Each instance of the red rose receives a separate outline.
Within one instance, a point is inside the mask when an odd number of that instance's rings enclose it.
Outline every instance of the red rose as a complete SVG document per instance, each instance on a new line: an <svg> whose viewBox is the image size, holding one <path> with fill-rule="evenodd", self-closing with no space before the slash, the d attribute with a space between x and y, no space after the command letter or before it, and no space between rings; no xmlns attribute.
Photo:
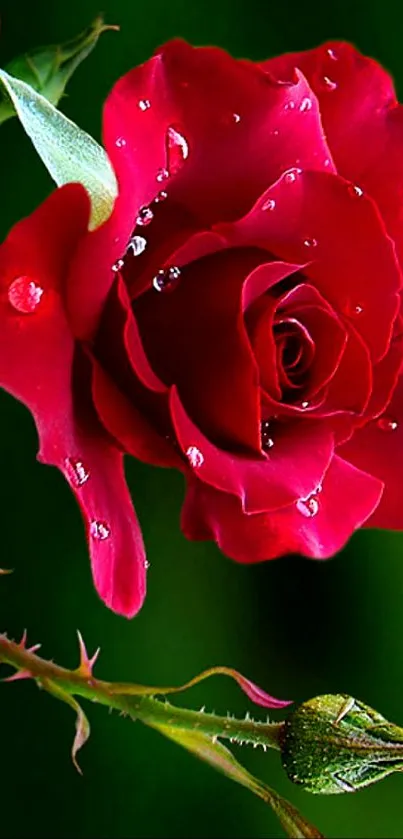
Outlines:
<svg viewBox="0 0 403 839"><path fill-rule="evenodd" d="M361 524L401 528L401 385L397 387L403 356L400 297L403 240L401 218L403 124L390 79L379 66L344 44L327 45L309 53L280 57L259 66L233 59L217 48L197 49L175 41L119 81L106 102L104 140L120 185L112 217L94 232L87 233L88 199L78 184L60 189L31 217L15 227L0 251L1 299L1 382L32 409L41 439L40 459L61 467L77 496L86 520L97 590L112 609L130 616L139 609L144 595L146 565L141 537L124 479L121 454L128 453L149 463L180 468L188 483L181 525L191 539L215 539L225 553L241 562L255 562L293 551L319 558L331 556Z"/></svg>

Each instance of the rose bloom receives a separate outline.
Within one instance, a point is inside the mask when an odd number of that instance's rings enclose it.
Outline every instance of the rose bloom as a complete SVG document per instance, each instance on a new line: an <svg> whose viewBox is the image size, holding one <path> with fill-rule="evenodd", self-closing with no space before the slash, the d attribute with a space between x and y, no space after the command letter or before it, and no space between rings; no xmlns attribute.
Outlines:
<svg viewBox="0 0 403 839"><path fill-rule="evenodd" d="M39 460L60 467L80 502L86 524L95 584L100 595L113 610L131 617L143 602L147 564L140 530L125 482L122 461L126 452L150 464L181 469L187 486L181 528L189 539L214 539L225 554L240 562L256 562L292 552L325 559L340 549L358 526L402 528L402 387L399 379L403 355L400 296L403 249L403 121L390 78L382 68L347 44L331 43L306 53L287 55L258 64L236 60L217 48L195 48L176 40L117 82L104 107L104 142L117 176L119 192L111 217L93 232L88 232L89 198L77 183L56 190L33 215L16 225L0 249L1 305L1 384L32 410L40 440Z"/></svg>

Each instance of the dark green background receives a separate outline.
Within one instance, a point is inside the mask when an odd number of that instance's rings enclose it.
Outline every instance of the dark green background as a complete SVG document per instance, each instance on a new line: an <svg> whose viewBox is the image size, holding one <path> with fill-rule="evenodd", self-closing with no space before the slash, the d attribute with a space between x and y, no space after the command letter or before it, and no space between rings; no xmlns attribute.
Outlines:
<svg viewBox="0 0 403 839"><path fill-rule="evenodd" d="M128 462L127 472L145 535L150 563L148 599L140 615L130 623L106 611L93 592L80 515L61 475L35 462L36 433L26 409L0 393L0 566L15 567L15 575L0 582L1 629L16 637L27 625L31 642L42 641L44 654L72 667L77 660L75 630L79 626L91 650L100 643L102 651L97 671L100 676L150 683L180 683L207 666L221 662L238 668L276 695L301 699L323 692L347 692L362 699L403 725L403 536L365 531L355 536L346 550L332 561L322 563L290 558L253 567L240 567L223 558L214 546L187 543L179 534L178 517L183 490L179 475ZM273 815L262 803L152 731L91 706L92 737L82 754L83 779L76 773L68 756L75 723L71 710L38 691L32 683L20 683L0 689L0 835L6 837L263 837L283 835ZM215 43L237 55L257 59L283 51L313 46L328 38L346 38L388 66L403 91L402 20L392 0L369 2L346 0L332 6L318 0L305 7L296 0L269 3L262 0L143 0L102 0L108 22L121 24L121 34L108 33L72 81L63 107L74 120L99 138L101 104L117 76L145 59L161 41L180 35L197 44ZM283 776L276 756L243 748L241 758L248 767L292 799L330 837L398 837L403 835L403 780L397 776L356 795L319 799L294 789ZM96 0L25 4L19 0L3 0L1 7L1 64L28 47L68 38L86 26L100 9ZM11 121L0 130L1 188L0 232L3 237L13 222L31 210L52 186L17 122ZM217 679L187 694L187 702L242 713L250 706L232 683Z"/></svg>

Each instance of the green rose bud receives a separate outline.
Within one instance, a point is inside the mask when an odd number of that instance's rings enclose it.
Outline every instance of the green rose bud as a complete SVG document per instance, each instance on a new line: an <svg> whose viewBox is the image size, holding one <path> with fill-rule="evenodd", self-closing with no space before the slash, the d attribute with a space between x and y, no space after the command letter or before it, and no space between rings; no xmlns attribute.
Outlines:
<svg viewBox="0 0 403 839"><path fill-rule="evenodd" d="M99 37L105 30L119 28L104 24L102 17L98 17L83 33L61 45L54 45L36 48L29 52L12 60L5 68L8 74L25 82L54 105L58 103L72 74L81 62L85 59L95 46ZM15 115L15 109L10 99L3 93L0 97L0 123Z"/></svg>
<svg viewBox="0 0 403 839"><path fill-rule="evenodd" d="M304 702L285 721L281 736L281 749L283 765L291 781L302 786L309 792L319 794L335 794L355 791L378 781L394 772L403 770L403 729L387 721L381 714L359 701L346 695L324 695Z"/></svg>

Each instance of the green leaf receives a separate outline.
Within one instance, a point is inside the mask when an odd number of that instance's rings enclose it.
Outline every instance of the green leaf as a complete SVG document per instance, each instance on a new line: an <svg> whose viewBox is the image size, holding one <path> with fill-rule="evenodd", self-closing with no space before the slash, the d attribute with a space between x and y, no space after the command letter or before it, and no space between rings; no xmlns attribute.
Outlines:
<svg viewBox="0 0 403 839"><path fill-rule="evenodd" d="M79 182L85 187L91 198L91 213L90 228L93 229L103 223L110 216L117 193L117 184L114 172L105 151L95 140L54 107L49 101L24 82L11 76L5 70L0 70L0 79L12 101L23 126L50 174L58 186L71 182Z"/></svg>
<svg viewBox="0 0 403 839"><path fill-rule="evenodd" d="M90 732L90 724L79 703L66 691L56 683L50 680L41 678L39 681L43 688L53 696L69 705L76 712L76 731L71 752L73 763L78 772L82 775L82 771L77 761L77 753L89 738Z"/></svg>
<svg viewBox="0 0 403 839"><path fill-rule="evenodd" d="M293 805L268 786L254 777L240 764L226 747L201 732L195 731L186 731L169 726L158 725L154 727L170 739L176 742L213 767L234 781L242 785L261 798L272 807L287 835L293 839L323 839L322 835L317 828L308 822Z"/></svg>
<svg viewBox="0 0 403 839"><path fill-rule="evenodd" d="M117 27L104 24L102 16L98 16L90 26L76 37L62 44L36 48L25 54L14 58L5 68L7 73L27 83L35 90L49 100L52 104L57 105L64 92L67 83L78 66L89 54L95 46L101 34L105 31L111 29L119 29ZM11 101L4 94L0 99L0 124L15 115L16 111Z"/></svg>

